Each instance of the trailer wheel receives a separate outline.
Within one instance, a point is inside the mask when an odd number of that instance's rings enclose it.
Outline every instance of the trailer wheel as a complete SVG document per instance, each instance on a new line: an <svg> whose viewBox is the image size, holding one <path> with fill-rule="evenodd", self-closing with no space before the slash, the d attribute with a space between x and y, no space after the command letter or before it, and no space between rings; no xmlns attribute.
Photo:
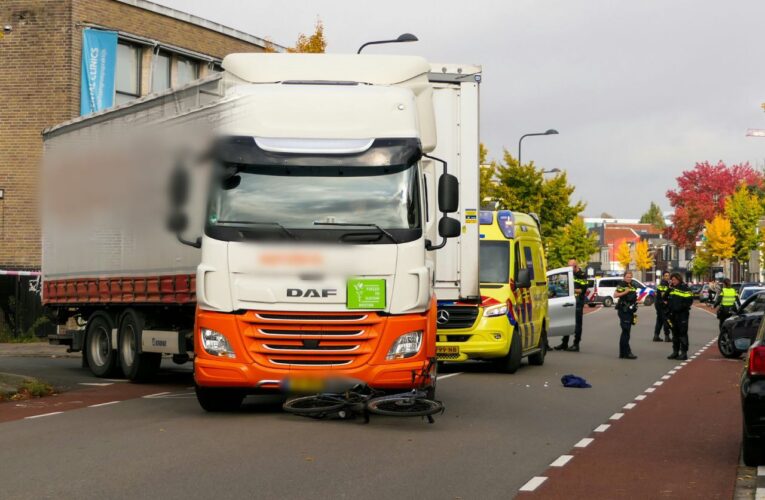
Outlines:
<svg viewBox="0 0 765 500"><path fill-rule="evenodd" d="M212 388L196 386L195 390L198 401L201 407L208 412L228 412L238 410L246 394L242 390L227 388Z"/></svg>
<svg viewBox="0 0 765 500"><path fill-rule="evenodd" d="M120 325L119 332L118 349L120 362L124 374L129 380L137 382L145 381L153 377L159 368L161 361L161 353L154 353L138 352L144 325L143 316L130 308L124 314Z"/></svg>
<svg viewBox="0 0 765 500"><path fill-rule="evenodd" d="M110 377L115 375L117 371L118 358L115 350L113 349L111 337L112 329L111 323L104 315L96 314L90 318L87 324L87 332L85 348L85 352L87 363L92 373L98 377Z"/></svg>

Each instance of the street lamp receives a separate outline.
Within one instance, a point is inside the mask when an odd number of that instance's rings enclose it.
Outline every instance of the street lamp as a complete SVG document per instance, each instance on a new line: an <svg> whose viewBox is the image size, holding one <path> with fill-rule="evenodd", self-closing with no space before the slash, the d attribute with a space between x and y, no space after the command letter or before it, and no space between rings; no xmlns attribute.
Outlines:
<svg viewBox="0 0 765 500"><path fill-rule="evenodd" d="M414 35L410 33L405 33L400 35L397 39L388 40L374 41L367 42L360 46L356 54L360 54L364 47L371 45L392 43L413 42L418 41L418 38Z"/></svg>
<svg viewBox="0 0 765 500"><path fill-rule="evenodd" d="M534 136L556 135L560 132L554 129L549 129L545 132L541 133L531 133L521 136L518 146L518 160L519 166L522 166L521 159L521 147L522 141L525 137Z"/></svg>

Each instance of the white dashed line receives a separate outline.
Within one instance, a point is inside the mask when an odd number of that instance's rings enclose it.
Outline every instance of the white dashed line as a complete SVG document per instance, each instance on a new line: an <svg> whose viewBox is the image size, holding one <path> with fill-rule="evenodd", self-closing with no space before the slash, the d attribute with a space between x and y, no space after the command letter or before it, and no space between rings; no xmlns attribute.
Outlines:
<svg viewBox="0 0 765 500"><path fill-rule="evenodd" d="M572 455L562 455L556 459L556 460L549 465L552 467L562 467L568 463L573 457Z"/></svg>
<svg viewBox="0 0 765 500"><path fill-rule="evenodd" d="M757 475L760 476L765 476L765 466L758 466L757 469Z"/></svg>
<svg viewBox="0 0 765 500"><path fill-rule="evenodd" d="M668 372L668 374L673 375L671 374L676 374L678 370L677 369L673 369Z"/></svg>
<svg viewBox="0 0 765 500"><path fill-rule="evenodd" d="M610 420L617 420L621 419L624 415L623 413L614 413L610 418Z"/></svg>
<svg viewBox="0 0 765 500"><path fill-rule="evenodd" d="M112 382L102 383L88 382L84 382L86 383L78 383L78 385L89 386L98 386L100 387L113 385L113 383Z"/></svg>
<svg viewBox="0 0 765 500"><path fill-rule="evenodd" d="M628 403L622 408L628 410L629 410L633 409L636 405L635 403Z"/></svg>
<svg viewBox="0 0 765 500"><path fill-rule="evenodd" d="M594 428L594 432L596 432L600 433L604 432L610 428L610 425L608 424L602 424L595 429Z"/></svg>
<svg viewBox="0 0 765 500"><path fill-rule="evenodd" d="M686 366L689 362L687 361L685 361L681 363L682 366Z"/></svg>
<svg viewBox="0 0 765 500"><path fill-rule="evenodd" d="M662 379L663 380L667 380L671 378L671 375L665 375L661 377Z"/></svg>
<svg viewBox="0 0 765 500"><path fill-rule="evenodd" d="M99 407L115 404L121 402L119 401L110 401L112 402L108 402L97 404L89 405L90 408Z"/></svg>
<svg viewBox="0 0 765 500"><path fill-rule="evenodd" d="M656 389L654 387L650 387L646 389L645 392L650 393L654 392Z"/></svg>
<svg viewBox="0 0 765 500"><path fill-rule="evenodd" d="M535 491L540 485L546 481L547 477L536 476L538 477L534 477L521 487L519 491Z"/></svg>
<svg viewBox="0 0 765 500"><path fill-rule="evenodd" d="M656 386L660 386L663 385L664 382L660 380L661 381L657 381L652 385Z"/></svg>
<svg viewBox="0 0 765 500"><path fill-rule="evenodd" d="M59 414L64 413L59 411L60 412L54 412L42 414L31 416L25 417L25 419L33 419L50 416Z"/></svg>
<svg viewBox="0 0 765 500"><path fill-rule="evenodd" d="M156 398L165 395L170 394L170 392L160 392L162 393L158 393L142 396L142 398Z"/></svg>
<svg viewBox="0 0 765 500"><path fill-rule="evenodd" d="M574 447L579 448L585 448L595 440L592 438L584 438L574 445Z"/></svg>
<svg viewBox="0 0 765 500"><path fill-rule="evenodd" d="M437 380L441 380L459 375L460 375L464 372L456 372L458 373L453 373L442 375L437 376Z"/></svg>
<svg viewBox="0 0 765 500"><path fill-rule="evenodd" d="M645 399L646 399L647 396L644 394L642 394L635 397L635 400L641 401Z"/></svg>

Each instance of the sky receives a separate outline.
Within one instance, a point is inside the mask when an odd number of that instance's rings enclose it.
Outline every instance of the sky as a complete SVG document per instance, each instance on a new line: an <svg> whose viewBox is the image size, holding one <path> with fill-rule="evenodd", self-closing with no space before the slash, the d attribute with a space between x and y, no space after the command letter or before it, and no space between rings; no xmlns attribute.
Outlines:
<svg viewBox="0 0 765 500"><path fill-rule="evenodd" d="M616 217L638 218L653 201L670 211L665 192L676 186L676 177L699 162L749 163L759 169L765 168L765 137L745 137L747 128L765 129L765 68L761 38L765 0L643 0L630 2L606 0L473 0L469 2L449 0L389 0L374 2L363 0L156 0L154 1L286 45L293 45L299 33L310 34L318 17L324 22L328 53L354 53L364 41L394 38L405 32L415 33L420 42L368 47L365 52L421 55L431 61L482 65L480 136L494 159L501 159L503 148L517 156L518 141L522 134L557 129L560 135L526 138L523 142L523 162L533 161L540 168L565 170L576 190L572 198L586 202L585 216L598 216L605 211Z"/></svg>

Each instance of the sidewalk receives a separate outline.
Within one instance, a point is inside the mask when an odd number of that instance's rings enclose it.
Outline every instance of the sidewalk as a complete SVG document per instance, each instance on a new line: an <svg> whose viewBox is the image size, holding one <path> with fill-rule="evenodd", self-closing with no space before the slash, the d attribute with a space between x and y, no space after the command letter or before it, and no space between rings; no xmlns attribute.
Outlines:
<svg viewBox="0 0 765 500"><path fill-rule="evenodd" d="M34 343L0 343L0 357L35 357L80 358L82 353L66 353L67 346L59 345L50 345L46 342L36 342Z"/></svg>
<svg viewBox="0 0 765 500"><path fill-rule="evenodd" d="M713 344L698 357L649 389L624 409L613 409L618 412L602 429L589 435L594 440L568 453L572 458L562 466L551 467L541 475L547 478L533 493L520 493L519 498L532 497L551 499L634 498L680 498L729 499L733 497L741 440L741 412L738 391L738 381L743 362L723 358ZM674 370L678 364L668 364L668 370Z"/></svg>

